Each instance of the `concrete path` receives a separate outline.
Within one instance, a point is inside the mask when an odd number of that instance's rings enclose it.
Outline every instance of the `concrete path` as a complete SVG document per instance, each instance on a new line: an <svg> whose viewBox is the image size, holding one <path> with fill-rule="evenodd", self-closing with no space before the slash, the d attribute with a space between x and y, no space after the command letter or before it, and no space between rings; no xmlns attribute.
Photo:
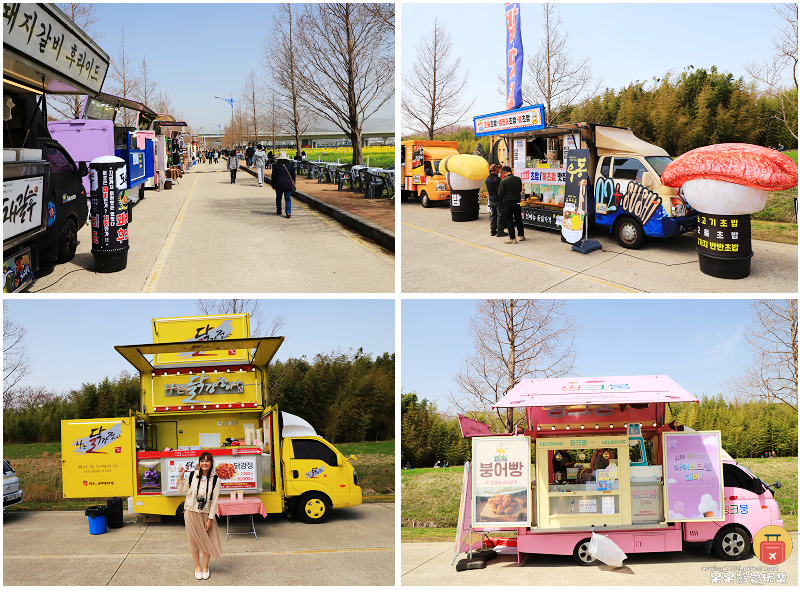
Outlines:
<svg viewBox="0 0 800 590"><path fill-rule="evenodd" d="M140 514L136 524L128 524L100 535L89 534L88 518L81 512L25 512L3 513L3 585L160 586L210 585L215 586L338 586L395 585L395 504L366 504L351 508L335 510L325 524L313 525L291 520L282 515L256 516L255 524L258 540L252 535L233 535L225 542L225 519L220 519L224 556L210 561L210 580L196 581L184 526L173 517L158 523L142 523ZM247 530L246 517L234 517L231 530ZM132 519L126 512L125 520Z"/></svg>
<svg viewBox="0 0 800 590"><path fill-rule="evenodd" d="M797 532L792 532L793 551L788 561L778 566L766 566L751 553L748 558L735 562L723 561L714 554L708 556L700 547L691 547L681 552L638 554L629 555L620 569L601 564L590 566L578 566L571 556L527 555L520 565L516 555L501 555L487 563L484 569L457 572L453 563L454 543L401 543L401 586L478 586L498 588L512 586L592 587L597 586L699 586L752 587L756 586L797 588L798 582ZM756 584L751 583L750 575L758 575L760 581ZM775 580L778 573L782 574L783 583ZM712 574L720 578L714 584ZM732 576L732 580L726 582L725 576ZM464 558L467 554L461 553L459 559ZM747 575L746 583L740 578Z"/></svg>
<svg viewBox="0 0 800 590"><path fill-rule="evenodd" d="M29 291L43 293L393 293L395 289L394 254L299 202L293 202L292 219L275 215L275 192L268 186L258 187L253 177L242 172L233 186L222 159L218 165L196 165L171 191L145 191L145 199L133 207L127 268L118 273L95 274L89 226L80 229L78 251L73 261L56 266L51 274L36 279Z"/></svg>
<svg viewBox="0 0 800 590"><path fill-rule="evenodd" d="M558 232L525 227L527 241L509 245L503 244L504 238L490 237L489 218L483 205L479 220L457 223L452 221L449 208L444 206L425 209L415 200L401 206L401 288L403 293L758 293L777 293L796 294L798 286L798 249L796 245L754 241L750 277L738 280L727 280L711 277L699 271L695 234L689 234L664 240L648 239L643 247L637 250L624 249L609 235L594 230L589 236L600 241L604 248L586 255L572 251L569 245L561 243Z"/></svg>

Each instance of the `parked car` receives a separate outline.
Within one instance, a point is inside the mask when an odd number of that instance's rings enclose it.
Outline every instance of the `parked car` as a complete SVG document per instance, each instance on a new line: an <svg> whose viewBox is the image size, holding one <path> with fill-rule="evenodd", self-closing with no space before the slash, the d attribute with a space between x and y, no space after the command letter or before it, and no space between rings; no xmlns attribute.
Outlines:
<svg viewBox="0 0 800 590"><path fill-rule="evenodd" d="M3 501L3 509L10 506L17 504L23 501L23 492L20 487L20 482L18 477L11 465L5 460L3 460L3 492L4 496Z"/></svg>

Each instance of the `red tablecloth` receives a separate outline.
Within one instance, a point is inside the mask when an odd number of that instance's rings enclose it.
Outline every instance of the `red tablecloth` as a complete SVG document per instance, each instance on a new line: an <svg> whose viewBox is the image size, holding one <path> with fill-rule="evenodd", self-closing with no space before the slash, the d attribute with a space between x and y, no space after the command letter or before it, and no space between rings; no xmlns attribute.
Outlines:
<svg viewBox="0 0 800 590"><path fill-rule="evenodd" d="M232 501L229 497L225 498L219 498L217 504L217 514L221 516L241 515L250 514L260 514L266 518L267 514L262 501L258 497L246 496L240 501L236 500Z"/></svg>

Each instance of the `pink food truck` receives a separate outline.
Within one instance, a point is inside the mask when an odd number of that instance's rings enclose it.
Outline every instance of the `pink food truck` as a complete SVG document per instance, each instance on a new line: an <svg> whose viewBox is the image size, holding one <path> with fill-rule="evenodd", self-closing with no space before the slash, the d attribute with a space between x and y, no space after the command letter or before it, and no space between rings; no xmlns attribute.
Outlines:
<svg viewBox="0 0 800 590"><path fill-rule="evenodd" d="M700 544L709 555L712 549L724 560L739 560L748 556L755 536L764 526L784 526L774 494L780 483L767 485L728 455L722 447L721 431L696 431L666 420L667 403L694 403L698 400L665 375L523 380L494 406L524 410L526 425L509 434L493 435L485 424L460 416L463 436L472 439L473 459L466 467L456 551L476 548L474 533L492 530L515 530L519 562L528 554L572 555L579 565L598 563L588 550L593 531L609 538L626 554L681 551L685 544Z"/></svg>

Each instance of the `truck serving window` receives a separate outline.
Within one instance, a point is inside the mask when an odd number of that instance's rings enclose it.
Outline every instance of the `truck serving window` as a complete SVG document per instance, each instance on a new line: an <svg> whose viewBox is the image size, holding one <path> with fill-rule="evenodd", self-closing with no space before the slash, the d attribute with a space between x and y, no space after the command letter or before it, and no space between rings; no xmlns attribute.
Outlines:
<svg viewBox="0 0 800 590"><path fill-rule="evenodd" d="M645 158L648 163L660 177L667 165L671 163L672 159L668 157L664 156L655 156L651 157L647 157Z"/></svg>
<svg viewBox="0 0 800 590"><path fill-rule="evenodd" d="M644 165L634 158L622 158L616 157L614 159L613 178L615 179L637 181L635 182L642 183L643 174L646 170Z"/></svg>
<svg viewBox="0 0 800 590"><path fill-rule="evenodd" d="M329 465L334 466L338 465L336 454L328 447L319 441L303 439L292 439L295 459L304 459L319 460L323 461Z"/></svg>

